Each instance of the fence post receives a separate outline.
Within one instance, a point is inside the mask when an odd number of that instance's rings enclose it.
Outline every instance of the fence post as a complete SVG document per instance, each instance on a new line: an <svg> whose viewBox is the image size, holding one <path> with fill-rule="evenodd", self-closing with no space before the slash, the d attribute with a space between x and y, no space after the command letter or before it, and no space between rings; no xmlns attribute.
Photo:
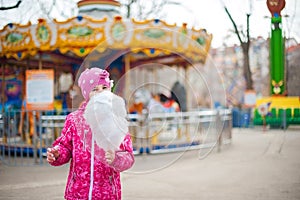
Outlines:
<svg viewBox="0 0 300 200"><path fill-rule="evenodd" d="M7 117L5 112L3 112L2 121L3 119L3 143L6 144L7 144L7 131L6 130L8 126L7 126L6 122L7 118L6 120Z"/></svg>
<svg viewBox="0 0 300 200"><path fill-rule="evenodd" d="M149 118L151 117L149 113L147 113L147 117L144 116L144 124L145 122L144 126L146 126L145 138L146 142L146 143L144 147L144 152L147 154L149 154L151 150L149 149L152 149L151 137L152 133L151 124L153 119Z"/></svg>
<svg viewBox="0 0 300 200"><path fill-rule="evenodd" d="M283 125L282 123L282 127L285 131L287 128L287 122L286 113L286 109L283 109L282 115L284 116L279 116L283 119L282 121Z"/></svg>
<svg viewBox="0 0 300 200"><path fill-rule="evenodd" d="M219 152L221 151L222 141L222 131L223 133L222 127L222 123L221 125L222 121L221 118L220 109L217 109L216 118L216 129L218 136L218 141L217 139L218 146L217 144L218 148L217 151Z"/></svg>
<svg viewBox="0 0 300 200"><path fill-rule="evenodd" d="M33 113L33 136L32 141L33 139L33 144L34 150L33 148L34 163L36 164L38 163L37 158L37 140L36 125L36 111L32 111Z"/></svg>
<svg viewBox="0 0 300 200"><path fill-rule="evenodd" d="M232 116L232 112L233 111L229 110L230 114L229 117L230 115L228 122L229 120L228 124L229 123L228 127L229 125L229 139L232 139L232 123L233 125Z"/></svg>
<svg viewBox="0 0 300 200"><path fill-rule="evenodd" d="M38 133L39 139L39 161L40 159L39 163L42 164L43 162L43 145L44 147L43 143L44 143L43 139L42 135L43 137L42 132L43 130L41 120L42 115L42 111L38 111L38 124L39 132L38 130L39 135Z"/></svg>

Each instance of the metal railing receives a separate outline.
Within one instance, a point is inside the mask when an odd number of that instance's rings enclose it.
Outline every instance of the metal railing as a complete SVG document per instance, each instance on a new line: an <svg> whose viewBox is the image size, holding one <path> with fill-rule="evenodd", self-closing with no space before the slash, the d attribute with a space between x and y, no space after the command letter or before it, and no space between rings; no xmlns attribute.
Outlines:
<svg viewBox="0 0 300 200"><path fill-rule="evenodd" d="M173 152L207 147L212 148L217 144L219 148L224 143L228 143L231 138L231 110L208 110L206 111L183 112L169 113L158 113L142 116L136 115L137 118L132 118L135 116L131 116L131 120L134 119L130 124L130 130L133 140L133 145L137 154L146 153L153 153L151 154Z"/></svg>
<svg viewBox="0 0 300 200"><path fill-rule="evenodd" d="M212 148L216 147L219 151L222 145L230 143L231 139L232 120L231 115L231 110L227 109L221 110L210 110L186 112L166 113L153 113L140 115L136 114L128 114L129 130L132 138L135 155L142 154L148 154L166 153L190 150L204 148ZM45 112L37 111L27 111L23 112L17 111L5 113L4 114L0 123L0 161L5 164L10 165L32 165L36 164L40 165L46 163L45 156L47 147L51 146L54 140L59 136L64 125L66 115L54 115Z"/></svg>

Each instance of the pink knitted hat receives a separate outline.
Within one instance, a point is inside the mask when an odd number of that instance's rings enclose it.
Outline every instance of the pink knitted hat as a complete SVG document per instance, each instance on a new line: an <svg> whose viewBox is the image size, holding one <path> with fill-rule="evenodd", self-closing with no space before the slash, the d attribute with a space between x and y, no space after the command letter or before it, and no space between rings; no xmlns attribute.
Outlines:
<svg viewBox="0 0 300 200"><path fill-rule="evenodd" d="M111 81L109 78L109 73L105 70L98 68L95 67L95 68L86 69L86 70L82 72L78 80L78 84L81 89L82 94L86 101L87 100L89 99L89 95L93 88L99 85L103 85L109 88L111 88Z"/></svg>

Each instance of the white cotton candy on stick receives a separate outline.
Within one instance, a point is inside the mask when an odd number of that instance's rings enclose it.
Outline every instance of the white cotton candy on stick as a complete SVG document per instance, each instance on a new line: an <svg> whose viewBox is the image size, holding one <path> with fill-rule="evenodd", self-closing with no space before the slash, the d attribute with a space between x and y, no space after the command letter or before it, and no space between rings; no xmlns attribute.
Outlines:
<svg viewBox="0 0 300 200"><path fill-rule="evenodd" d="M120 97L114 94L109 91L104 91L98 94L97 94L90 99L87 106L85 111L84 116L87 122L90 126L96 142L98 146L106 151L109 150L117 150L124 139L125 136L128 131L128 123L126 119L127 114L124 100Z"/></svg>

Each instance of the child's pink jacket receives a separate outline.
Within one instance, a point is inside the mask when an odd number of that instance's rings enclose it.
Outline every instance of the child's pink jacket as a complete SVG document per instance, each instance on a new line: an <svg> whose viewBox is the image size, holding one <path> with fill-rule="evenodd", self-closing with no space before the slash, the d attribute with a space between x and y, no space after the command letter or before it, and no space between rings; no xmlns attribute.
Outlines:
<svg viewBox="0 0 300 200"><path fill-rule="evenodd" d="M62 130L61 136L53 143L53 146L58 146L59 148L60 155L57 160L51 163L51 165L56 166L67 164L71 158L70 168L64 197L68 200L75 200L88 199L90 186L91 148L91 140L92 134L89 126L84 119L83 114L87 103L85 102L78 110L71 113L67 116L64 127ZM105 152L95 145L94 155L95 153L94 168L94 175L92 199L106 200L117 200L121 199L121 193L120 172L128 169L134 164L134 159L131 139L129 134L127 134L118 151L116 151L116 156L114 162L109 166L105 161L104 156Z"/></svg>

